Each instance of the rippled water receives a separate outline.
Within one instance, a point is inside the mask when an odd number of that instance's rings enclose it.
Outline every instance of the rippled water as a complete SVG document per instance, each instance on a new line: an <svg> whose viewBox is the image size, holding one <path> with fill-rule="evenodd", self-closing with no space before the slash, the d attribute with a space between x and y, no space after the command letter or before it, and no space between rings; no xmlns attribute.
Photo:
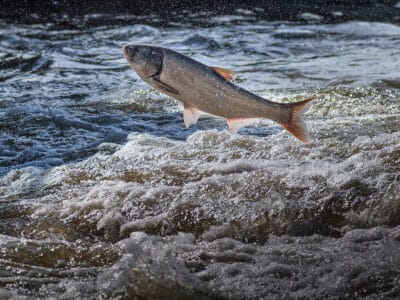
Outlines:
<svg viewBox="0 0 400 300"><path fill-rule="evenodd" d="M115 16L126 25L99 25L104 16L92 15L50 23L27 25L0 21L0 271L0 298L11 298L17 295L64 298L213 298L250 299L348 297L397 298L400 294L400 27L395 24L357 21L333 24L313 22L268 22L254 18L251 11L241 11L234 15L209 17L200 13L178 23L161 21L156 17ZM209 65L228 68L237 72L236 84L275 101L291 102L315 94L318 98L305 117L314 142L303 146L267 119L236 134L228 133L224 119L205 117L194 127L184 129L181 105L151 89L130 69L122 55L121 46L127 42L157 44L177 50Z"/></svg>

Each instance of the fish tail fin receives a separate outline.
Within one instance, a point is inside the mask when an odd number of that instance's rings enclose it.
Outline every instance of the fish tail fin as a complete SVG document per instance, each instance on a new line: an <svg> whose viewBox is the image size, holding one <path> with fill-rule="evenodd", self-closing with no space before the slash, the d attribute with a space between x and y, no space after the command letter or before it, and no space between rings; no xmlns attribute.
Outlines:
<svg viewBox="0 0 400 300"><path fill-rule="evenodd" d="M291 103L287 104L291 110L289 120L287 123L281 123L280 125L284 128L295 137L304 143L308 143L310 141L310 137L305 123L304 124L303 116L305 112L310 106L312 102L317 97L312 97L299 102Z"/></svg>

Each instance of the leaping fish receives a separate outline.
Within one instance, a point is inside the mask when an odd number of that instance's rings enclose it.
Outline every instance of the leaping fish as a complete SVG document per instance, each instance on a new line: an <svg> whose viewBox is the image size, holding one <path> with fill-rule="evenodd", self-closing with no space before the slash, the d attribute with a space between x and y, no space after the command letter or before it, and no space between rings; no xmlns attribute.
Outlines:
<svg viewBox="0 0 400 300"><path fill-rule="evenodd" d="M234 84L230 80L234 78L234 73L229 70L217 67L210 67L173 50L153 45L131 45L123 45L123 52L129 64L143 80L151 86L183 103L184 110L183 115L184 123L186 127L196 124L202 112L226 118L229 130L236 133L240 127L250 125L262 117L273 120L302 142L307 143L310 139L306 126L303 120L303 114L311 104L315 97L310 98L294 103L279 103L271 101L256 95Z"/></svg>

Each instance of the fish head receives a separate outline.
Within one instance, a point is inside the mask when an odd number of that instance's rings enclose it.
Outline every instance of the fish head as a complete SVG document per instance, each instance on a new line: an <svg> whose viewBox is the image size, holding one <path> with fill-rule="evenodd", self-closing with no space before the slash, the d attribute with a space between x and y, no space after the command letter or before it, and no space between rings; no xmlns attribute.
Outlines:
<svg viewBox="0 0 400 300"><path fill-rule="evenodd" d="M140 45L128 44L123 46L123 52L129 64L140 76L144 78L148 78L154 76L158 74L162 71L163 55L163 51L159 47L147 45Z"/></svg>

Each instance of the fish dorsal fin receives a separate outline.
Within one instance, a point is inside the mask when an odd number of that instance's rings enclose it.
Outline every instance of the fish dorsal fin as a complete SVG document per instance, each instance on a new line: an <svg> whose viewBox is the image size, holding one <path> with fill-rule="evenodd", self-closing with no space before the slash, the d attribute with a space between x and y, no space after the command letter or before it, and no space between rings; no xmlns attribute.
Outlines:
<svg viewBox="0 0 400 300"><path fill-rule="evenodd" d="M201 114L201 111L192 106L185 104L184 105L183 117L186 128L188 128L192 125L196 124Z"/></svg>
<svg viewBox="0 0 400 300"><path fill-rule="evenodd" d="M227 121L228 126L229 130L233 133L237 133L238 130L243 127L254 124L255 123L260 119L258 118L228 118Z"/></svg>
<svg viewBox="0 0 400 300"><path fill-rule="evenodd" d="M234 72L227 69L222 68L218 67L209 67L212 69L221 76L225 79L228 80L232 80L236 76Z"/></svg>

